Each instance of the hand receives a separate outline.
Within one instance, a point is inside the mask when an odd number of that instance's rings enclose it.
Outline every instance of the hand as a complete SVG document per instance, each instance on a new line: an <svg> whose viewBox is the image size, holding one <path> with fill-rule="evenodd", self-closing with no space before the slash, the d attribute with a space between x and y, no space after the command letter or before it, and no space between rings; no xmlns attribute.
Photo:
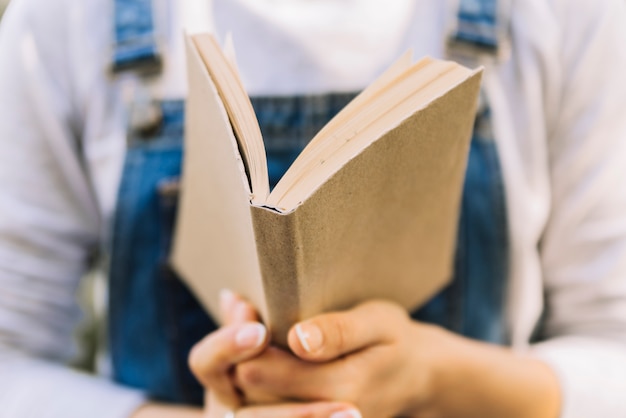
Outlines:
<svg viewBox="0 0 626 418"><path fill-rule="evenodd" d="M297 399L303 401L347 401L358 407L366 418L405 416L428 416L498 418L503 417L556 418L559 412L560 390L554 372L539 360L515 353L507 349L469 340L434 326L413 322L404 311L392 303L374 300L345 312L324 314L296 325L289 333L288 342L294 355L270 346L257 357L237 364L235 379L248 403L276 402L282 399Z"/></svg>
<svg viewBox="0 0 626 418"><path fill-rule="evenodd" d="M236 381L250 403L274 402L280 399L321 400L341 400L357 405L366 417L386 417L411 415L428 395L431 374L429 366L433 354L429 348L434 327L424 326L416 327L403 309L392 303L376 301L366 303L350 311L325 314L299 324L290 331L288 338L289 346L296 356L274 347L270 347L254 359L240 363L236 368Z"/></svg>
<svg viewBox="0 0 626 418"><path fill-rule="evenodd" d="M236 418L296 418L300 417L315 418L357 418L361 415L346 402L318 402L302 404L286 402L282 404L245 407L240 393L233 384L233 370L238 363L252 360L266 349L268 342L266 328L259 323L256 313L251 306L230 292L224 292L222 296L222 310L226 319L226 325L208 336L194 347L190 355L190 366L195 375L207 390L207 401L205 417L210 418L223 418L229 416L229 411L236 411Z"/></svg>

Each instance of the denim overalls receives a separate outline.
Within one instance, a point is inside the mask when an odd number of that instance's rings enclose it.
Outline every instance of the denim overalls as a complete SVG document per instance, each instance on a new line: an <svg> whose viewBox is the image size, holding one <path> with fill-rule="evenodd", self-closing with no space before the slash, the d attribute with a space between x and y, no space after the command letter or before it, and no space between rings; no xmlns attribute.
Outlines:
<svg viewBox="0 0 626 418"><path fill-rule="evenodd" d="M167 263L177 202L176 182L181 171L184 106L182 101L156 103L159 119L131 129L113 226L110 273L109 333L114 379L122 384L142 389L152 398L169 402L202 404L203 390L192 376L187 365L187 357L191 346L214 329L215 325ZM469 337L502 344L507 342L503 316L508 264L508 240L503 184L495 143L492 136L489 108L484 102L477 115L464 189L455 263L455 274L452 283L423 308L412 314L415 319L434 323ZM272 187L306 144L325 123L352 99L353 94L331 94L322 96L290 97L257 97L252 100L266 143L270 180ZM150 0L116 0L116 33L117 45L113 69L118 72L138 69L158 71L160 64L159 52L155 47ZM495 0L462 0L458 28L452 40L456 46L475 48L492 53L497 49Z"/></svg>

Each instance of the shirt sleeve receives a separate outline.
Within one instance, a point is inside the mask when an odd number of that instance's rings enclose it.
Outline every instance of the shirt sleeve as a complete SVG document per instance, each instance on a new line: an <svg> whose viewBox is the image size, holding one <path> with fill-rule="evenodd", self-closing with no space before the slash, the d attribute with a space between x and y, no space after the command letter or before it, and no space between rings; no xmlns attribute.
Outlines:
<svg viewBox="0 0 626 418"><path fill-rule="evenodd" d="M106 380L73 371L65 365L74 352L72 333L80 316L75 294L78 283L88 264L89 252L98 245L101 223L98 207L81 156L81 108L78 103L74 80L71 63L77 60L70 47L77 40L72 31L77 8L67 0L17 0L10 5L0 26L0 406L0 418L88 417L115 418L127 417L144 400L141 394L111 383Z"/></svg>
<svg viewBox="0 0 626 418"><path fill-rule="evenodd" d="M616 418L626 416L626 262L626 3L621 0L583 1L554 1L556 20L562 25L560 59L564 76L556 122L551 128L549 155L552 201L551 215L540 245L545 283L546 301L545 341L534 346L534 353L550 364L559 376L563 390L562 418L584 418L593 417Z"/></svg>

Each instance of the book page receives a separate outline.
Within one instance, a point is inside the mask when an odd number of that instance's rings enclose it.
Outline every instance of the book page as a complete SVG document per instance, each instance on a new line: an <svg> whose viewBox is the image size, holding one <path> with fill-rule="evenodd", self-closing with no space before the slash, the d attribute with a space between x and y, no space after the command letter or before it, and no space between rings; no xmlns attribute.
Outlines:
<svg viewBox="0 0 626 418"><path fill-rule="evenodd" d="M206 309L218 320L220 289L229 288L247 298L265 315L266 307L250 210L250 191L237 145L227 113L215 87L195 46L188 40L187 45L189 92L186 109L185 142L181 193L171 260L174 268L189 286Z"/></svg>
<svg viewBox="0 0 626 418"><path fill-rule="evenodd" d="M227 111L244 160L249 177L252 191L252 202L262 204L269 194L269 183L265 150L261 133L252 105L236 69L227 58L211 34L197 34L192 38L205 65L218 90L220 96Z"/></svg>

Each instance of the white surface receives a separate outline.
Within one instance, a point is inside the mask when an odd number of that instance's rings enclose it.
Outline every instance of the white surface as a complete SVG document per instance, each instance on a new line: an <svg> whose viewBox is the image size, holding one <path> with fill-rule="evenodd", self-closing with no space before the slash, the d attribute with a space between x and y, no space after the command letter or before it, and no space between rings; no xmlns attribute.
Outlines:
<svg viewBox="0 0 626 418"><path fill-rule="evenodd" d="M485 88L493 107L496 134L504 170L512 237L512 294L509 318L516 348L524 351L545 299L548 304L547 341L530 349L553 365L561 377L565 393L563 418L622 418L626 410L626 252L626 118L624 114L626 92L625 7L623 1L531 0L515 3L513 26L514 55L509 62L486 71ZM63 366L71 352L71 332L78 316L73 292L83 272L89 249L98 245L112 212L125 144L123 109L113 81L106 76L110 35L109 0L20 0L0 27L0 255L0 383L0 405L10 404L12 409L0 408L0 417L123 417L142 399L137 394L98 379L74 374ZM409 45L416 47L416 55L440 55L447 11L442 0L420 0L399 4L363 2L361 25L357 21L344 36L316 21L300 21L282 33L269 31L290 13L293 2L266 1L282 12L246 9L254 2L217 0L218 13L230 15L242 73L250 90L257 93L319 92L360 88ZM170 61L166 80L152 87L166 97L184 92L184 70ZM382 24L396 29L377 41L365 35ZM346 16L344 7L359 7L360 2L338 2L334 14ZM308 7L330 7L330 2L298 0ZM169 47L170 57L181 56L175 41ZM32 360L14 361L15 353L32 356ZM344 55L362 35L365 42ZM249 26L251 15L262 24ZM38 384L35 404L32 384ZM241 58L257 55L259 61ZM406 15L397 11L406 5Z"/></svg>

